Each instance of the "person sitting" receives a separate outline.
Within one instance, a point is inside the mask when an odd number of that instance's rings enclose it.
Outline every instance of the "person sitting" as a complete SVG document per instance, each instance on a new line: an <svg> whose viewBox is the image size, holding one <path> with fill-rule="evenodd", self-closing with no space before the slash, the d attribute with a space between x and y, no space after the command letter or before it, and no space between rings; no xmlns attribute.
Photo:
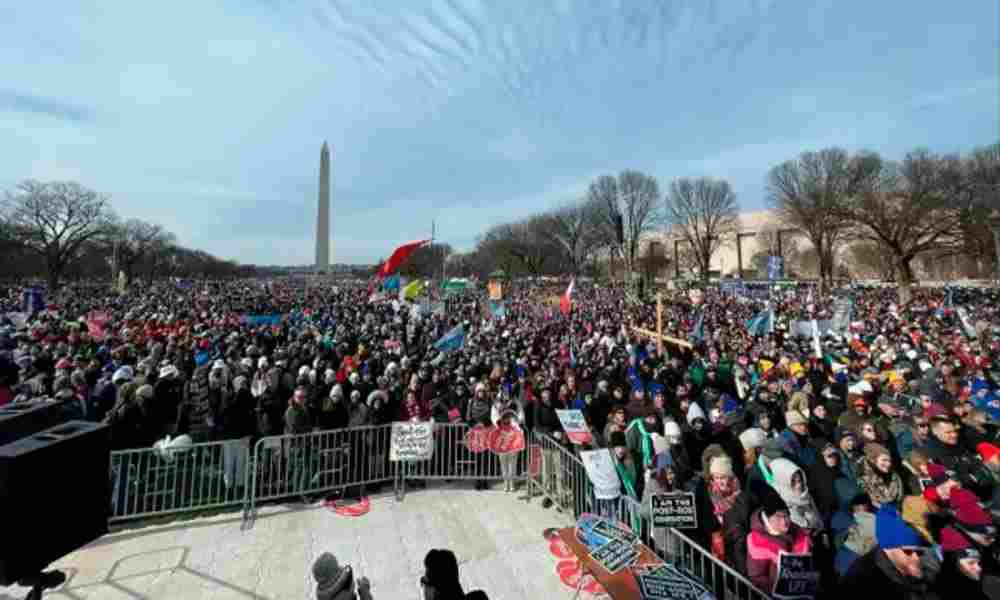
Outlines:
<svg viewBox="0 0 1000 600"><path fill-rule="evenodd" d="M751 515L751 531L747 539L747 573L750 580L756 587L764 591L771 591L776 580L780 552L802 554L811 553L811 539L808 532L792 522L788 507L782 498L775 491L767 491L764 496L761 507Z"/></svg>
<svg viewBox="0 0 1000 600"><path fill-rule="evenodd" d="M458 564L456 556L452 551L445 549L432 549L426 555L424 559L425 574L419 579L423 593L423 600L463 600L465 596L459 578Z"/></svg>

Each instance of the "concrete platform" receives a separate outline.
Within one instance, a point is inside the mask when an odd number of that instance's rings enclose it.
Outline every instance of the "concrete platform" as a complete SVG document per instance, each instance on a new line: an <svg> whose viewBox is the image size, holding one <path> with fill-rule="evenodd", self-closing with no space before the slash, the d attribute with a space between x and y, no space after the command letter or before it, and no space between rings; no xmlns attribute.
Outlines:
<svg viewBox="0 0 1000 600"><path fill-rule="evenodd" d="M399 503L390 495L374 496L369 514L354 518L341 516L320 505L291 504L262 507L252 530L242 531L239 511L190 519L183 518L116 531L59 561L56 565L70 576L62 588L46 593L45 599L149 599L276 600L313 598L313 582L309 571L314 558L327 550L343 563L352 565L356 575L370 578L375 600L420 600L419 578L423 573L422 558L430 548L450 548L456 553L465 590L484 589L493 600L570 599L574 594L556 576L555 561L542 535L543 529L570 524L572 519L551 509L541 509L539 497L529 503L499 491L473 491L467 484L433 487L411 492ZM0 588L0 600L22 600L27 592L26 588Z"/></svg>

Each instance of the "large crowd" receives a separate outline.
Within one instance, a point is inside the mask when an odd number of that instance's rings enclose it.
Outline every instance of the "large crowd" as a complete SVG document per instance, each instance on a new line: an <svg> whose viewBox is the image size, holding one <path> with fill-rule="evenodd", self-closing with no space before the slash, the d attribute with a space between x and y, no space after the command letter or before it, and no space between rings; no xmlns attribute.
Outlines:
<svg viewBox="0 0 1000 600"><path fill-rule="evenodd" d="M820 575L820 595L860 593L887 598L938 598L946 591L964 598L1000 598L1000 570L995 521L1000 515L999 372L999 312L993 290L915 288L911 301L899 304L895 288L847 286L822 293L811 284L760 293L666 292L662 300L663 333L692 343L692 349L669 341L663 347L634 328L657 329L656 302L638 300L613 286L577 282L568 315L553 300L566 287L537 282L504 283L503 315L489 307L483 291L468 291L413 305L379 294L366 282L338 282L301 288L279 281L164 282L118 294L97 286L69 286L26 314L20 286L0 292L0 403L58 401L66 418L109 422L114 449L144 448L168 437L247 444L260 437L420 420L492 425L504 418L578 452L562 432L556 409L581 409L599 446L611 448L623 493L648 508L651 494L680 490L695 492L699 525L687 535L768 593L774 588L780 553L810 554ZM851 302L851 318L844 326L799 336L800 322L828 322L845 299ZM434 344L461 323L465 341L457 351L439 351ZM759 328L759 315L770 310L772 327ZM227 465L227 486L242 481Z"/></svg>

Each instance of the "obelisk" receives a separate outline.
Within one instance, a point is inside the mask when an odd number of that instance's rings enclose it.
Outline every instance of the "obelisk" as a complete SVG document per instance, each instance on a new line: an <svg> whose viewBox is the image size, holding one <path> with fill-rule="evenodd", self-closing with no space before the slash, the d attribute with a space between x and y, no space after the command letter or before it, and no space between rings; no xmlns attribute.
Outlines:
<svg viewBox="0 0 1000 600"><path fill-rule="evenodd" d="M328 270L330 263L330 156L328 144L324 141L321 151L320 160L320 168L319 191L316 234L316 252L315 269L319 271Z"/></svg>

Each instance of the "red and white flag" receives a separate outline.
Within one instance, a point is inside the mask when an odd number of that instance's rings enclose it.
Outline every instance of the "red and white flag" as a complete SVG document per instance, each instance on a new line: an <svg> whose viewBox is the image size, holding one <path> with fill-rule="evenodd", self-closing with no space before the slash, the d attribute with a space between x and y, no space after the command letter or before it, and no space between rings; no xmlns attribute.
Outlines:
<svg viewBox="0 0 1000 600"><path fill-rule="evenodd" d="M560 301L560 310L564 315L568 315L571 311L572 307L572 297L575 284L575 277L570 283Z"/></svg>

